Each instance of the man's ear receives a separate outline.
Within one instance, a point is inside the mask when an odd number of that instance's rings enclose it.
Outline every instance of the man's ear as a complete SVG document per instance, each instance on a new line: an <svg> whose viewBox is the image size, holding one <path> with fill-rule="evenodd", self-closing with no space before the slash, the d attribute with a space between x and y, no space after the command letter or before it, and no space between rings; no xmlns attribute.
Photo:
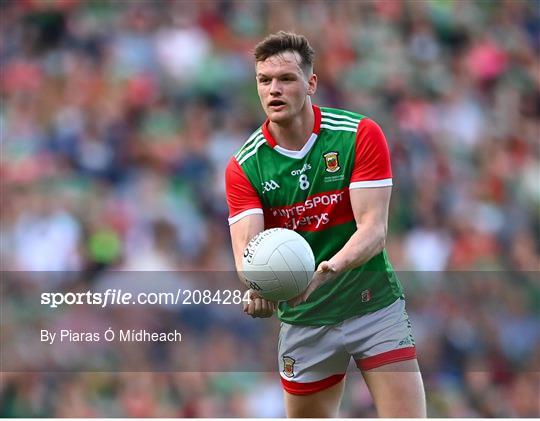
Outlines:
<svg viewBox="0 0 540 421"><path fill-rule="evenodd" d="M309 78L308 81L308 87L307 94L311 96L314 95L317 89L317 75L313 73L312 73Z"/></svg>

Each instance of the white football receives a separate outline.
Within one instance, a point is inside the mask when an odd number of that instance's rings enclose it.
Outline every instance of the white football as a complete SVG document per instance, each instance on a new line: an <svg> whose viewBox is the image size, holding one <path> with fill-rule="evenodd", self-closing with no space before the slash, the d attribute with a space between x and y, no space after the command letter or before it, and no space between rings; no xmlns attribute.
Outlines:
<svg viewBox="0 0 540 421"><path fill-rule="evenodd" d="M313 275L315 268L315 259L311 248L307 241L299 234L294 231L283 228L273 228L260 232L248 243L243 255L243 273L247 286L255 291L264 298L271 301L284 301L294 297L304 291Z"/></svg>

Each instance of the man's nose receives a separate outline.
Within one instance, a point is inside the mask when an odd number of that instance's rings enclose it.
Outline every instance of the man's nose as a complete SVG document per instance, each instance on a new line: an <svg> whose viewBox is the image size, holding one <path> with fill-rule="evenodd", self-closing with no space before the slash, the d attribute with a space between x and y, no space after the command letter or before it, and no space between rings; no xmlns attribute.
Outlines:
<svg viewBox="0 0 540 421"><path fill-rule="evenodd" d="M270 94L273 95L277 95L281 94L282 90L281 89L281 84L277 79L273 79L271 83L270 90Z"/></svg>

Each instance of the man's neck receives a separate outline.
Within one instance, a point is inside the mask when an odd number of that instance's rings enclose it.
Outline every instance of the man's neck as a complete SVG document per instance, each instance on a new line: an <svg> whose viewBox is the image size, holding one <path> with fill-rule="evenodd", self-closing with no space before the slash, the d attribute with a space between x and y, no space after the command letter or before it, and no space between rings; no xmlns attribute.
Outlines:
<svg viewBox="0 0 540 421"><path fill-rule="evenodd" d="M313 130L315 118L314 112L311 103L311 101L307 100L300 114L292 120L284 123L283 124L270 121L268 127L269 130L278 145L286 149L293 150L301 150L308 140Z"/></svg>

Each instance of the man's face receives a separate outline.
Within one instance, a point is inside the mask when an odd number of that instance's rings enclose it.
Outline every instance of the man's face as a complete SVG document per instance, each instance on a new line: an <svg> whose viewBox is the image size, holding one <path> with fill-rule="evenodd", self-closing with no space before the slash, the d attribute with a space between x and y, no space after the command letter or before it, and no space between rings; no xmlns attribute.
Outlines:
<svg viewBox="0 0 540 421"><path fill-rule="evenodd" d="M256 63L256 72L257 88L263 109L271 122L282 123L288 121L297 116L304 105L307 96L315 94L317 77L312 73L308 78L303 71L299 64L301 60L298 53L288 51L283 53L269 57L265 60Z"/></svg>

